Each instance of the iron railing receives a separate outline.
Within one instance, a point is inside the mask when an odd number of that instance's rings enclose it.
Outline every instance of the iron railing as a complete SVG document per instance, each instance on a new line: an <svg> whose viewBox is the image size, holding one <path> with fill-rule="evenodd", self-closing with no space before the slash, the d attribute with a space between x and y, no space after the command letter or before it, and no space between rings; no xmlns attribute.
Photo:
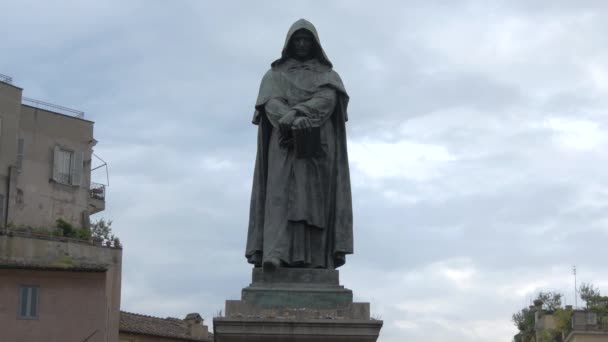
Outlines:
<svg viewBox="0 0 608 342"><path fill-rule="evenodd" d="M54 234L51 229L50 231L44 233L38 232L28 228L5 228L4 230L0 230L0 236L5 235L18 237L31 238L43 240L63 242L68 242L84 244L101 247L122 248L120 241L116 239L105 241L97 241L93 238L86 239L82 239L71 237L66 237Z"/></svg>
<svg viewBox="0 0 608 342"><path fill-rule="evenodd" d="M103 184L95 183L91 183L90 188L90 197L93 199L102 200L100 201L105 201L105 185Z"/></svg>
<svg viewBox="0 0 608 342"><path fill-rule="evenodd" d="M9 83L7 84L12 84L13 79L12 78L12 77L2 74L0 74L0 82Z"/></svg>
<svg viewBox="0 0 608 342"><path fill-rule="evenodd" d="M572 317L572 328L579 330L608 330L608 315L601 312L597 312L589 310L582 311L575 311Z"/></svg>
<svg viewBox="0 0 608 342"><path fill-rule="evenodd" d="M69 108L49 103L29 98L23 96L22 100L23 104L24 104L41 109L47 110L58 113L66 115L73 116L83 119L84 117L84 112Z"/></svg>

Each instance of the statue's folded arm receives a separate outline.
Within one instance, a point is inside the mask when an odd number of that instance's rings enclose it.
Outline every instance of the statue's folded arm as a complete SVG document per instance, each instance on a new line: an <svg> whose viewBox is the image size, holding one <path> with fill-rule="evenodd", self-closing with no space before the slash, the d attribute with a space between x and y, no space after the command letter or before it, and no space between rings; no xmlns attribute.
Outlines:
<svg viewBox="0 0 608 342"><path fill-rule="evenodd" d="M277 98L272 98L265 104L264 108L269 120L273 126L278 127L278 122L284 115L288 113L291 109L283 99Z"/></svg>
<svg viewBox="0 0 608 342"><path fill-rule="evenodd" d="M322 126L334 111L337 100L337 95L334 89L327 87L321 87L313 96L311 99L300 103L294 106L293 109L297 110L299 116L307 116L312 122L313 126Z"/></svg>

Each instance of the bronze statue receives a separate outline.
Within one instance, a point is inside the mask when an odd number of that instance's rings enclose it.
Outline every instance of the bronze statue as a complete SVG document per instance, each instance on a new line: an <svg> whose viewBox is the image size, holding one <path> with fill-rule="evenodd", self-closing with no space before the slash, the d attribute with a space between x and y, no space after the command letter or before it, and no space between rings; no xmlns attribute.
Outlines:
<svg viewBox="0 0 608 342"><path fill-rule="evenodd" d="M321 45L315 28L310 22L301 19L292 25L287 35L281 57L271 64L271 68L263 77L255 107L253 123L258 125L258 143L251 202L246 255L249 263L271 269L277 267L336 268L345 264L345 255L353 253L352 212L351 193L345 129L347 114L348 95L339 76L334 70Z"/></svg>

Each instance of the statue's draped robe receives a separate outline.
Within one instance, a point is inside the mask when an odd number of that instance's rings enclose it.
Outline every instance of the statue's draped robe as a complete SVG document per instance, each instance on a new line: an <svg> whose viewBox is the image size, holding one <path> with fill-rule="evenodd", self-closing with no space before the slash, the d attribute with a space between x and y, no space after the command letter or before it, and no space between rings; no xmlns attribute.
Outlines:
<svg viewBox="0 0 608 342"><path fill-rule="evenodd" d="M334 258L338 254L344 255L353 253L352 216L351 195L345 130L346 112L348 96L340 79L320 47L316 32L310 23L303 20L296 22L288 34L282 58L274 62L271 69L263 76L257 101L253 122L259 126L258 144L251 203L246 255L249 261L259 266L260 262L275 259L287 266L302 267L334 268L341 266L342 260ZM319 157L307 158L296 158L293 147L285 147L280 145L281 135L278 122L289 110L297 110L297 116L307 116L313 125L320 128L322 152ZM287 48L291 35L300 28L308 29L314 36L319 47L319 57L306 61L298 61L288 57Z"/></svg>

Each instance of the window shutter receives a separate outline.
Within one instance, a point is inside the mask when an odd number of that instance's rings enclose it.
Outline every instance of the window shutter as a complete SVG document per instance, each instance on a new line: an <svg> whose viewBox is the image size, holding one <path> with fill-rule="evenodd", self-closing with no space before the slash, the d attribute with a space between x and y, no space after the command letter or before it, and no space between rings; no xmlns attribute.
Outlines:
<svg viewBox="0 0 608 342"><path fill-rule="evenodd" d="M24 154L24 140L23 138L19 138L18 140L17 151L17 172L19 172L19 174L22 170Z"/></svg>
<svg viewBox="0 0 608 342"><path fill-rule="evenodd" d="M39 289L38 287L32 287L31 290L30 307L29 316L32 317L38 317Z"/></svg>
<svg viewBox="0 0 608 342"><path fill-rule="evenodd" d="M60 181L59 176L59 167L61 154L61 150L59 146L55 146L54 149L53 168L52 175L52 179L57 182L59 182Z"/></svg>
<svg viewBox="0 0 608 342"><path fill-rule="evenodd" d="M83 167L83 153L81 152L74 152L74 157L72 160L71 184L77 186L81 186L82 181Z"/></svg>
<svg viewBox="0 0 608 342"><path fill-rule="evenodd" d="M27 317L28 311L28 300L29 288L27 287L20 287L20 302L19 313L20 317Z"/></svg>

